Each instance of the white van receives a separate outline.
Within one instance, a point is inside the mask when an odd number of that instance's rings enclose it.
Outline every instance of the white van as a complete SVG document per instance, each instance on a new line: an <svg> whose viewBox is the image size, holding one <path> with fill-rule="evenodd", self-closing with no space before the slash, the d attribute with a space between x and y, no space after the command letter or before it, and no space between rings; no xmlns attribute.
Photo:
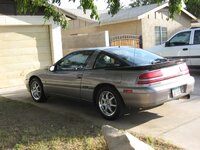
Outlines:
<svg viewBox="0 0 200 150"><path fill-rule="evenodd" d="M178 59L185 59L188 65L192 67L199 67L200 69L200 28L198 27L199 28L194 27L186 30L181 31L175 34L165 43L161 45L148 49L148 51L152 52L167 58Z"/></svg>

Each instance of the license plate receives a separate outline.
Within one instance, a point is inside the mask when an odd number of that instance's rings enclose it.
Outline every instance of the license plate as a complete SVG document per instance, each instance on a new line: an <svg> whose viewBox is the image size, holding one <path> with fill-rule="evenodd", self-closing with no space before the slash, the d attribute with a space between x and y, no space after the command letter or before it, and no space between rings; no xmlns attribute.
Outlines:
<svg viewBox="0 0 200 150"><path fill-rule="evenodd" d="M177 88L172 89L172 96L175 97L180 95L181 93L182 95L182 88L181 87L177 87Z"/></svg>

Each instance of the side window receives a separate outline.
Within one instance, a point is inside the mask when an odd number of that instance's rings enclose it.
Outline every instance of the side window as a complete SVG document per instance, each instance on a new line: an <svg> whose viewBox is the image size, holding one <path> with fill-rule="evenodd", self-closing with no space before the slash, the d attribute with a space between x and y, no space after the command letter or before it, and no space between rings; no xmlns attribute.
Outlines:
<svg viewBox="0 0 200 150"><path fill-rule="evenodd" d="M200 30L196 30L194 36L194 44L200 44Z"/></svg>
<svg viewBox="0 0 200 150"><path fill-rule="evenodd" d="M58 68L56 69L60 71L75 70L82 69L87 65L87 61L90 56L93 52L94 51L84 51L80 52L76 52L69 55L65 57L58 63L56 67Z"/></svg>
<svg viewBox="0 0 200 150"><path fill-rule="evenodd" d="M122 63L117 59L107 55L103 53L101 53L97 58L95 63L94 68L106 68L117 67L121 66Z"/></svg>
<svg viewBox="0 0 200 150"><path fill-rule="evenodd" d="M186 31L188 32L183 32L179 33L172 38L169 42L169 46L176 46L189 45L190 38L191 32L192 31Z"/></svg>

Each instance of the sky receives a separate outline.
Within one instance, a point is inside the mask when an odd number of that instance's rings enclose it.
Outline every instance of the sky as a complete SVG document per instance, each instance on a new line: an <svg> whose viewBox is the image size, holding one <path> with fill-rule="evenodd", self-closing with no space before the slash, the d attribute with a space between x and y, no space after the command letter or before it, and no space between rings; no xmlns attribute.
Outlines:
<svg viewBox="0 0 200 150"><path fill-rule="evenodd" d="M78 7L80 4L79 2L81 1L77 0L76 1L75 3L71 2L70 2L67 0L61 0L61 7L64 8L70 8L74 9ZM94 1L96 5L99 10L103 10L106 9L107 5L106 1L108 0L94 0ZM122 4L122 6L128 6L131 2L131 0L120 0L120 1Z"/></svg>

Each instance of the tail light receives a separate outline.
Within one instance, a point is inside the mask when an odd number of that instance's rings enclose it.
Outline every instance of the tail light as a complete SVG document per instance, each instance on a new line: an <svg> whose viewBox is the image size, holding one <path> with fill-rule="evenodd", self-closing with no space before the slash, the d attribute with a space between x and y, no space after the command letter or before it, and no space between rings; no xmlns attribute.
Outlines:
<svg viewBox="0 0 200 150"><path fill-rule="evenodd" d="M173 68L173 69L169 67L170 68L165 68L165 71L164 68L162 72L162 70L158 70L150 71L143 73L140 75L139 76L138 82L136 83L141 84L149 84L163 81L164 80L165 80L177 77L182 75L189 74L189 70L186 64L184 63L179 65L178 65ZM168 73L169 71L170 73L170 74Z"/></svg>
<svg viewBox="0 0 200 150"><path fill-rule="evenodd" d="M161 81L163 74L161 71L162 70L154 70L156 71L151 71L144 73L139 76L139 79L138 84L148 84L157 82Z"/></svg>
<svg viewBox="0 0 200 150"><path fill-rule="evenodd" d="M163 75L161 71L159 70L154 70L156 71L152 71L145 73L141 74L139 77L139 79L149 79L158 77L162 77Z"/></svg>

